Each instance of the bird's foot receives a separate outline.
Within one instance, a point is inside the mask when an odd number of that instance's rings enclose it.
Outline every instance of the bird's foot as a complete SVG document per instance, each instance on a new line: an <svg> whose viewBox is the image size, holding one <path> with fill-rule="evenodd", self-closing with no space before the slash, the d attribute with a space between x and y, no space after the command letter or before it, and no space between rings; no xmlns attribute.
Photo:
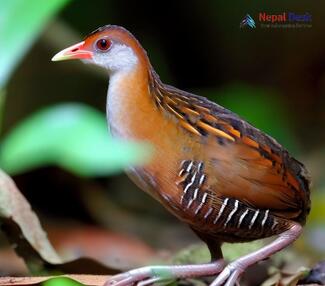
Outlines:
<svg viewBox="0 0 325 286"><path fill-rule="evenodd" d="M232 286L237 285L239 279L241 275L245 270L245 267L242 266L239 261L234 261L226 266L224 269L210 285L211 286L223 286L221 285L228 286Z"/></svg>
<svg viewBox="0 0 325 286"><path fill-rule="evenodd" d="M253 265L258 262L266 259L275 253L281 250L290 244L298 238L302 230L302 226L296 223L291 223L290 227L285 231L278 236L274 241L267 245L256 251L246 255L227 265L210 286L222 286L220 285L229 286L234 286L240 277L243 272L249 267Z"/></svg>
<svg viewBox="0 0 325 286"><path fill-rule="evenodd" d="M223 260L219 260L217 261L205 264L193 265L184 265L162 266L149 266L136 269L114 276L107 280L104 286L125 286L137 284L139 286L145 286L150 285L156 283L168 283L180 278L189 278L214 275L222 271L225 265Z"/></svg>
<svg viewBox="0 0 325 286"><path fill-rule="evenodd" d="M136 284L139 286L144 286L152 284L159 282L171 281L175 278L169 270L163 266L147 266L149 267L144 267L136 269L114 276L107 280L104 286L124 286Z"/></svg>

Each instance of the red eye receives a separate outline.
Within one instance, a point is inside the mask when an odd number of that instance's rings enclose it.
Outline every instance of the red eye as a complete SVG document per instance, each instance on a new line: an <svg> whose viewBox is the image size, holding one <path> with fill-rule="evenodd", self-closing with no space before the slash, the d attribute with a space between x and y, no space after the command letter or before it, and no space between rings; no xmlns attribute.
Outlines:
<svg viewBox="0 0 325 286"><path fill-rule="evenodd" d="M110 48L111 44L111 42L107 39L100 39L96 42L96 46L99 50L103 51L107 51Z"/></svg>

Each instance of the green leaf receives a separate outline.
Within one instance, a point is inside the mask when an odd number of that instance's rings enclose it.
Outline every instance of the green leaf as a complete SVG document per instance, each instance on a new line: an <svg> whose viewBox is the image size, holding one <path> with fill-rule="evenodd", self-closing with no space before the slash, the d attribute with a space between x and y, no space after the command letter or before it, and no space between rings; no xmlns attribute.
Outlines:
<svg viewBox="0 0 325 286"><path fill-rule="evenodd" d="M48 20L68 2L68 0L51 0L47 1L39 0L1 0L0 9L0 37L1 41L0 50L0 87L4 86L10 75L17 64L22 58L41 31Z"/></svg>
<svg viewBox="0 0 325 286"><path fill-rule="evenodd" d="M56 278L52 278L42 283L43 286L80 286L84 285L77 281L67 277L58 277Z"/></svg>
<svg viewBox="0 0 325 286"><path fill-rule="evenodd" d="M6 96L5 90L4 90L0 88L0 135L1 135L3 118L3 114L5 99L5 94Z"/></svg>
<svg viewBox="0 0 325 286"><path fill-rule="evenodd" d="M138 165L147 161L149 158L151 148L145 144L134 143L113 139L109 134L105 116L94 109L82 104L71 103L67 104L62 104L48 108L36 113L17 126L5 139L2 143L0 151L0 166L10 174L14 174L21 173L34 168L46 165L58 165L78 175L85 176L96 176L105 175L118 172L130 165Z"/></svg>

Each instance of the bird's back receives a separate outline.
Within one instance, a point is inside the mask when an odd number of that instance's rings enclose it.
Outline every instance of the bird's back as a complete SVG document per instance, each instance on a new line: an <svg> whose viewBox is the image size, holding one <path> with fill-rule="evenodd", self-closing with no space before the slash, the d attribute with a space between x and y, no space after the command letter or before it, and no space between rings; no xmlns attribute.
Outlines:
<svg viewBox="0 0 325 286"><path fill-rule="evenodd" d="M220 230L224 234L225 230L213 225L220 212L219 224L226 224L228 231L236 231L239 224L240 218L247 220L247 231L242 235L249 237L250 224L252 220L257 225L264 226L275 223L279 224L278 232L282 231L279 223L288 219L304 224L310 208L309 191L309 181L306 169L300 162L295 159L278 143L272 138L248 123L232 112L214 103L203 97L191 94L161 83L154 73L154 79L152 83L151 92L157 108L164 114L165 120L174 121L175 129L179 130L179 139L184 148L175 148L174 154L176 166L173 171L174 178L167 183L161 185L161 192L165 198L171 198L167 204L179 216L196 228L209 232L215 228L217 234ZM254 237L261 235L262 230L257 228L256 233L250 232ZM273 222L272 217L276 218L277 222ZM274 234L270 232L266 236Z"/></svg>

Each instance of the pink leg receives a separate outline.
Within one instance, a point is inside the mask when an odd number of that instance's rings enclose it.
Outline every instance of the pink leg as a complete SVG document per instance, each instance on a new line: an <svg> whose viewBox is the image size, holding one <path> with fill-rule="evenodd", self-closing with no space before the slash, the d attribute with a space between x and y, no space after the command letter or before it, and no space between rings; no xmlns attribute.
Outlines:
<svg viewBox="0 0 325 286"><path fill-rule="evenodd" d="M125 286L134 284L139 283L138 285L146 285L151 284L156 282L171 281L178 278L186 278L206 276L211 276L221 272L225 265L224 261L221 259L214 262L204 264L192 265L183 265L161 266L149 266L136 269L114 276L107 280L104 286Z"/></svg>
<svg viewBox="0 0 325 286"><path fill-rule="evenodd" d="M267 258L277 252L288 246L298 238L302 231L302 226L296 223L292 223L291 227L287 230L279 235L278 238L268 245L252 253L242 257L231 263L224 269L212 283L210 286L219 286L223 285L228 286L233 286L236 282L242 273L250 266L258 262Z"/></svg>

